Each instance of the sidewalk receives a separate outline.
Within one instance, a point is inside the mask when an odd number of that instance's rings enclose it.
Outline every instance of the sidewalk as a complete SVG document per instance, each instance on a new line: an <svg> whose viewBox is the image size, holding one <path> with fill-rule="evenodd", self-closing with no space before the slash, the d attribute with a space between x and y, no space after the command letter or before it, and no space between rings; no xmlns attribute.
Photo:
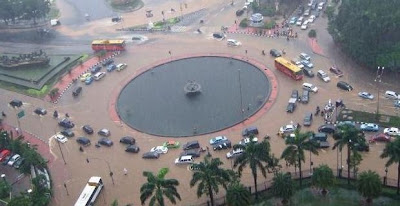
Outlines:
<svg viewBox="0 0 400 206"><path fill-rule="evenodd" d="M322 56L326 56L325 55L322 49L318 43L317 39L315 38L308 38L308 42L314 53Z"/></svg>

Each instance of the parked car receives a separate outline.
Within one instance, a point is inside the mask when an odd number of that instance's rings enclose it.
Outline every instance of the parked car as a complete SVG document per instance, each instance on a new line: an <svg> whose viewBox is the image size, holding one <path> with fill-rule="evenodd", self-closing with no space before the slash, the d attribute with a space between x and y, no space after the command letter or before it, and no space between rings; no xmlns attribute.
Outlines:
<svg viewBox="0 0 400 206"><path fill-rule="evenodd" d="M80 138L76 138L78 139L76 140L78 144L80 144L84 146L89 146L91 143L89 139L85 137L78 137Z"/></svg>
<svg viewBox="0 0 400 206"><path fill-rule="evenodd" d="M111 140L108 138L104 137L102 138L98 141L98 145L99 144L106 146L111 147L113 144L112 140Z"/></svg>
<svg viewBox="0 0 400 206"><path fill-rule="evenodd" d="M229 139L225 136L219 136L215 137L209 140L209 143L212 145L216 144L220 142L228 140Z"/></svg>
<svg viewBox="0 0 400 206"><path fill-rule="evenodd" d="M135 145L135 139L133 137L129 136L125 136L120 139L120 143L133 145L134 143Z"/></svg>
<svg viewBox="0 0 400 206"><path fill-rule="evenodd" d="M259 133L258 129L256 128L258 127L253 126L249 126L251 127L248 127L243 130L242 131L242 135L243 137L247 137L251 135L258 135Z"/></svg>
<svg viewBox="0 0 400 206"><path fill-rule="evenodd" d="M295 24L297 20L297 17L292 17L289 22L291 24Z"/></svg>
<svg viewBox="0 0 400 206"><path fill-rule="evenodd" d="M155 152L147 152L143 154L142 157L144 159L158 159L160 155L159 153Z"/></svg>
<svg viewBox="0 0 400 206"><path fill-rule="evenodd" d="M96 65L98 66L95 66L90 70L92 74L95 74L100 71L102 67L100 65Z"/></svg>
<svg viewBox="0 0 400 206"><path fill-rule="evenodd" d="M9 105L15 108L17 107L18 108L22 106L23 105L22 101L14 99L14 101L13 99L10 103L9 101Z"/></svg>
<svg viewBox="0 0 400 206"><path fill-rule="evenodd" d="M281 57L282 56L281 52L275 49L271 49L270 51L270 55L274 57Z"/></svg>
<svg viewBox="0 0 400 206"><path fill-rule="evenodd" d="M336 76L341 77L343 76L343 72L339 69L336 67L333 66L329 68L330 72L334 73Z"/></svg>
<svg viewBox="0 0 400 206"><path fill-rule="evenodd" d="M304 66L301 62L301 61L296 58L295 58L291 60L292 61L290 62L294 64L301 69L305 68L304 67Z"/></svg>
<svg viewBox="0 0 400 206"><path fill-rule="evenodd" d="M287 125L280 127L278 134L283 135L283 134L292 133L296 130L297 127L294 125L291 124Z"/></svg>
<svg viewBox="0 0 400 206"><path fill-rule="evenodd" d="M370 143L375 142L390 142L391 140L391 136L388 135L383 133L378 133L380 134L376 134L372 136L371 137L369 141Z"/></svg>
<svg viewBox="0 0 400 206"><path fill-rule="evenodd" d="M183 150L188 150L193 149L200 148L200 145L198 141L196 140L197 141L193 141L187 142L187 143L183 145Z"/></svg>
<svg viewBox="0 0 400 206"><path fill-rule="evenodd" d="M293 102L294 98L291 98L289 101L288 106L287 104L286 112L291 113L293 113L294 112L296 108L296 104L294 103Z"/></svg>
<svg viewBox="0 0 400 206"><path fill-rule="evenodd" d="M326 135L328 134L324 133L320 132L321 133L317 133L313 134L310 138L312 139L310 140L319 141L327 141L328 136Z"/></svg>
<svg viewBox="0 0 400 206"><path fill-rule="evenodd" d="M236 16L238 16L238 17L242 15L244 13L244 9L240 9L236 11Z"/></svg>
<svg viewBox="0 0 400 206"><path fill-rule="evenodd" d="M46 109L40 108L36 108L34 111L35 114L40 115L46 115L47 113Z"/></svg>
<svg viewBox="0 0 400 206"><path fill-rule="evenodd" d="M104 61L103 61L102 65L105 66L109 65L110 64L114 63L114 60L112 59L108 59Z"/></svg>
<svg viewBox="0 0 400 206"><path fill-rule="evenodd" d="M157 146L152 148L151 148L150 152L155 152L161 154L166 154L168 152L168 148L163 146Z"/></svg>
<svg viewBox="0 0 400 206"><path fill-rule="evenodd" d="M313 114L311 112L307 112L304 117L303 121L303 125L306 126L311 126L313 118Z"/></svg>
<svg viewBox="0 0 400 206"><path fill-rule="evenodd" d="M179 148L180 144L180 142L172 140L170 140L168 141L163 143L163 147L164 146L168 148Z"/></svg>
<svg viewBox="0 0 400 206"><path fill-rule="evenodd" d="M310 77L314 77L314 72L310 69L303 68L303 72L306 76Z"/></svg>
<svg viewBox="0 0 400 206"><path fill-rule="evenodd" d="M316 18L316 16L315 15L311 15L308 20L308 22L313 23Z"/></svg>
<svg viewBox="0 0 400 206"><path fill-rule="evenodd" d="M303 30L306 30L308 27L309 20L305 20L301 26L300 28Z"/></svg>
<svg viewBox="0 0 400 206"><path fill-rule="evenodd" d="M304 103L308 103L309 101L309 90L303 90L301 98L301 102Z"/></svg>
<svg viewBox="0 0 400 206"><path fill-rule="evenodd" d="M291 98L295 98L297 100L299 97L298 90L293 90L292 89Z"/></svg>
<svg viewBox="0 0 400 206"><path fill-rule="evenodd" d="M90 85L94 80L95 79L91 76L87 78L86 77L85 84L86 85Z"/></svg>
<svg viewBox="0 0 400 206"><path fill-rule="evenodd" d="M26 158L20 158L14 163L13 167L17 169L19 169L22 164L24 163L25 159Z"/></svg>
<svg viewBox="0 0 400 206"><path fill-rule="evenodd" d="M216 150L220 150L227 149L232 147L231 142L232 141L226 140L219 142L215 144L213 144L213 148L214 152Z"/></svg>
<svg viewBox="0 0 400 206"><path fill-rule="evenodd" d="M68 141L68 140L64 135L60 134L57 134L52 137L55 139L59 142L64 143Z"/></svg>
<svg viewBox="0 0 400 206"><path fill-rule="evenodd" d="M105 72L99 72L95 74L93 78L97 81L103 78L106 74Z"/></svg>
<svg viewBox="0 0 400 206"><path fill-rule="evenodd" d="M117 65L117 71L121 71L127 67L127 64L125 63L121 63Z"/></svg>
<svg viewBox="0 0 400 206"><path fill-rule="evenodd" d="M311 60L311 58L308 54L304 53L300 53L299 57L304 60L309 61Z"/></svg>
<svg viewBox="0 0 400 206"><path fill-rule="evenodd" d="M303 83L303 85L302 85L304 90L310 91L316 93L318 92L318 88L312 84L310 83Z"/></svg>
<svg viewBox="0 0 400 206"><path fill-rule="evenodd" d="M355 127L356 123L353 121L342 121L340 122L336 125L341 126L348 125L354 127Z"/></svg>
<svg viewBox="0 0 400 206"><path fill-rule="evenodd" d="M400 100L396 100L394 103L395 108L396 107L400 107Z"/></svg>
<svg viewBox="0 0 400 206"><path fill-rule="evenodd" d="M227 39L227 45L230 46L234 46L234 47L242 45L242 43L241 42L234 39Z"/></svg>
<svg viewBox="0 0 400 206"><path fill-rule="evenodd" d="M389 91L389 90L385 92L385 97L391 99L396 99L394 100L399 99L400 99L400 95L397 93L393 91Z"/></svg>
<svg viewBox="0 0 400 206"><path fill-rule="evenodd" d="M379 126L377 124L369 123L364 123L360 125L360 129L363 131L371 132L375 132L379 131Z"/></svg>
<svg viewBox="0 0 400 206"><path fill-rule="evenodd" d="M325 82L329 82L330 81L330 77L326 74L328 73L326 73L322 70L318 70L317 75L319 78Z"/></svg>
<svg viewBox="0 0 400 206"><path fill-rule="evenodd" d="M84 125L82 128L85 133L88 134L93 134L94 132L94 131L90 125Z"/></svg>
<svg viewBox="0 0 400 206"><path fill-rule="evenodd" d="M66 129L62 131L59 133L67 137L74 137L74 135L75 135L73 131L69 129Z"/></svg>
<svg viewBox="0 0 400 206"><path fill-rule="evenodd" d="M104 128L105 129L102 129L98 131L98 135L106 137L110 136L111 134L109 130Z"/></svg>
<svg viewBox="0 0 400 206"><path fill-rule="evenodd" d="M75 126L74 123L67 118L62 119L58 124L60 124L58 125L67 129L70 129L74 127Z"/></svg>
<svg viewBox="0 0 400 206"><path fill-rule="evenodd" d="M254 137L251 139L248 137L246 138L245 138L238 142L240 143L238 144L245 145L249 143L251 142L249 141L255 142L253 143L257 143L258 142L258 138L256 137Z"/></svg>
<svg viewBox="0 0 400 206"><path fill-rule="evenodd" d="M319 133L320 132L327 133L332 133L332 134L336 131L336 127L335 126L330 124L325 124L327 125L323 125L318 128Z"/></svg>
<svg viewBox="0 0 400 206"><path fill-rule="evenodd" d="M13 166L16 161L22 157L18 154L16 154L12 156L9 160L7 164L10 166Z"/></svg>
<svg viewBox="0 0 400 206"><path fill-rule="evenodd" d="M301 62L304 66L304 68L308 69L312 69L313 67L313 65L310 61L306 60L301 60Z"/></svg>
<svg viewBox="0 0 400 206"><path fill-rule="evenodd" d="M90 73L85 73L80 76L80 79L82 82L87 81L85 80L93 75Z"/></svg>
<svg viewBox="0 0 400 206"><path fill-rule="evenodd" d="M186 150L181 153L180 156L184 156L191 155L193 157L200 157L200 150L198 149L189 149L191 150Z"/></svg>
<svg viewBox="0 0 400 206"><path fill-rule="evenodd" d="M299 17L297 20L296 24L297 26L301 26L303 22L304 17Z"/></svg>
<svg viewBox="0 0 400 206"><path fill-rule="evenodd" d="M79 96L80 92L81 94L82 88L83 87L78 86L80 87L75 88L72 93L73 96L75 97Z"/></svg>
<svg viewBox="0 0 400 206"><path fill-rule="evenodd" d="M354 90L353 89L353 87L349 84L343 81L339 81L337 84L337 87L343 90L350 91Z"/></svg>
<svg viewBox="0 0 400 206"><path fill-rule="evenodd" d="M359 91L358 96L365 99L369 99L372 100L374 97L371 93L365 92L360 92Z"/></svg>
<svg viewBox="0 0 400 206"><path fill-rule="evenodd" d="M194 161L193 157L189 155L187 156L180 156L179 158L175 159L175 164L192 164Z"/></svg>
<svg viewBox="0 0 400 206"><path fill-rule="evenodd" d="M392 127L388 128L385 128L384 130L384 134L386 134L392 136L400 136L400 132L398 128Z"/></svg>
<svg viewBox="0 0 400 206"><path fill-rule="evenodd" d="M7 157L5 157L2 161L2 165L7 165L7 164L9 161L14 155L14 153L9 153L11 154L7 155Z"/></svg>
<svg viewBox="0 0 400 206"><path fill-rule="evenodd" d="M243 150L238 148L239 149L235 149L231 151L226 154L227 159L234 158L239 156L242 155L244 151Z"/></svg>
<svg viewBox="0 0 400 206"><path fill-rule="evenodd" d="M140 149L138 146L134 145L128 145L126 149L124 150L127 152L133 153L137 153L141 150Z"/></svg>
<svg viewBox="0 0 400 206"><path fill-rule="evenodd" d="M106 70L108 71L106 72L111 72L115 70L116 68L117 70L117 66L115 64L111 64L109 65L108 65Z"/></svg>

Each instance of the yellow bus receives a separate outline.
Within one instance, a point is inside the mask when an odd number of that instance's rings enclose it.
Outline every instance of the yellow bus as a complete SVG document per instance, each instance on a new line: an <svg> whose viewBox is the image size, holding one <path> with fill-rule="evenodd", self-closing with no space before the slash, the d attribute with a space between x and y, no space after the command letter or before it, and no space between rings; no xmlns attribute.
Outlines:
<svg viewBox="0 0 400 206"><path fill-rule="evenodd" d="M296 65L287 60L282 57L279 57L275 59L275 66L276 68L292 78L296 80L301 80L303 77L303 73L301 69Z"/></svg>

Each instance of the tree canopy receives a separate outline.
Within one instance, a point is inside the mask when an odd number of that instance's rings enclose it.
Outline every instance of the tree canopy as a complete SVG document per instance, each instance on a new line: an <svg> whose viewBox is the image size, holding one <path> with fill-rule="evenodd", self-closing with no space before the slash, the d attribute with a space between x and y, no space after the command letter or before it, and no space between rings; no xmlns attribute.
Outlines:
<svg viewBox="0 0 400 206"><path fill-rule="evenodd" d="M346 53L357 62L369 68L375 68L378 66L383 66L393 71L400 71L400 34L400 9L400 1L394 0L383 0L379 1L371 0L343 0L336 16L331 17L329 24L329 30L335 41L339 43L345 53Z"/></svg>
<svg viewBox="0 0 400 206"><path fill-rule="evenodd" d="M50 9L50 2L47 0L28 0L18 1L0 0L0 18L7 24L11 21L13 22L18 19L33 20L34 23L36 23L36 19L44 17L49 13Z"/></svg>

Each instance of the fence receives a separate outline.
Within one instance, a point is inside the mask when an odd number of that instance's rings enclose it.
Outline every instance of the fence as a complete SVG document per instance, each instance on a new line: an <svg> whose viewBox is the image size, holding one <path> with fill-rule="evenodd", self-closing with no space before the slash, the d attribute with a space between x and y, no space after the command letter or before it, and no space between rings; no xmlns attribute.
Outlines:
<svg viewBox="0 0 400 206"><path fill-rule="evenodd" d="M388 178L385 176L381 178L382 184L384 187L393 188L397 188L397 179ZM258 184L257 185L257 189L258 193L270 190L272 187L272 180L268 180L262 183ZM333 172L337 179L338 178L347 180L348 179L348 175L347 170L343 169L344 170L339 170L333 169ZM214 199L214 205L220 206L226 204L226 198L224 195L223 197L219 197ZM302 178L303 180L310 179L312 175L312 171L310 170L302 170ZM289 172L295 181L300 179L300 173L301 172L298 171L294 172ZM351 181L355 181L357 177L357 173L350 171L350 179ZM253 196L255 193L255 189L254 185L247 187L248 189L251 193ZM209 201L196 205L199 206L209 206L211 205Z"/></svg>

